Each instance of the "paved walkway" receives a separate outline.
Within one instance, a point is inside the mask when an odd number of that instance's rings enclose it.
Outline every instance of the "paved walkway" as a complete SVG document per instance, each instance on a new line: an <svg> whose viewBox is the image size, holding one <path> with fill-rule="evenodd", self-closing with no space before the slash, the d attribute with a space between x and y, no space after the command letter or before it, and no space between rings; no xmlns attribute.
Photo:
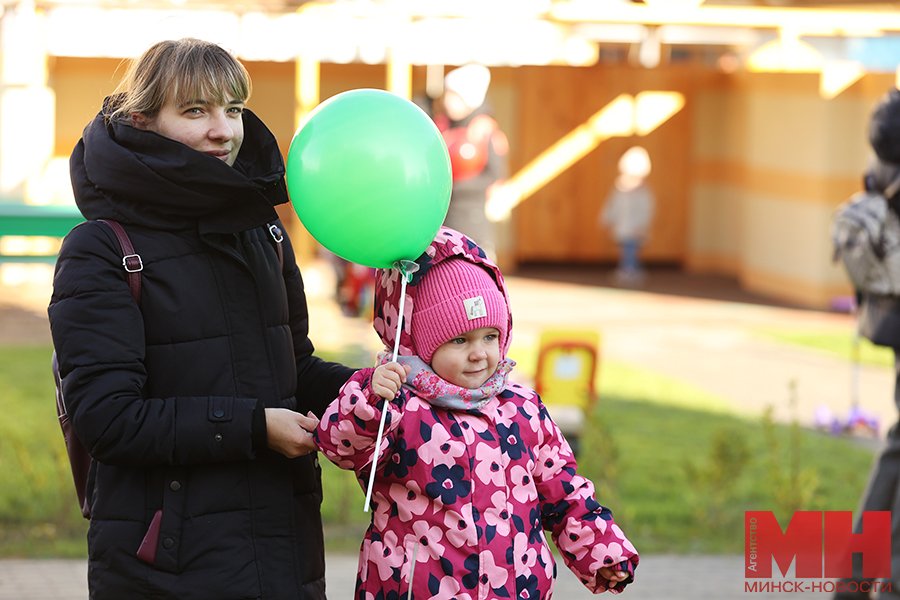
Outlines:
<svg viewBox="0 0 900 600"><path fill-rule="evenodd" d="M845 315L729 301L721 301L513 277L508 278L515 321L513 357L537 354L537 338L545 328L571 326L596 328L603 333L602 360L624 362L681 379L724 398L735 411L758 416L767 405L775 406L777 419L786 420L793 416L788 410L788 385L794 380L797 392L796 416L804 423L810 423L817 406L824 404L840 415L850 408L853 369L844 361L806 350L787 347L759 335L763 329L852 332L853 320ZM745 593L741 556L644 556L636 583L629 588L625 597L635 600L725 600L750 597L768 600L783 594ZM84 600L86 596L86 563L82 560L0 560L0 600ZM311 337L319 348L336 349L355 339L363 356L373 357L379 345L368 321L344 319L328 296L334 282L327 265L317 265L304 273L312 312ZM0 342L50 342L45 309L50 287L45 283L26 289L0 285ZM898 418L892 402L893 376L890 369L865 367L860 372L861 405L878 414L885 425ZM355 575L355 556L328 555L328 588L332 599L350 598ZM570 600L589 597L587 593L567 570L562 568L555 597ZM826 599L828 593L792 593L793 598Z"/></svg>
<svg viewBox="0 0 900 600"><path fill-rule="evenodd" d="M621 597L627 600L773 600L787 596L800 600L827 600L831 595L822 592L784 593L749 593L744 591L743 558L738 556L676 556L661 555L643 557L635 581ZM0 560L0 600L87 600L86 565L85 560ZM330 600L351 600L355 586L356 557L342 554L327 556L326 590ZM586 600L596 597L588 592L571 573L561 566L553 597L563 600ZM804 580L804 585L810 585L812 580Z"/></svg>
<svg viewBox="0 0 900 600"><path fill-rule="evenodd" d="M536 337L543 328L575 323L602 331L604 359L625 362L692 383L729 401L736 411L757 416L768 405L774 406L776 418L786 420L792 417L788 410L789 384L796 381L797 415L802 423L811 423L816 406L823 405L842 415L850 408L853 370L847 361L773 341L760 333L767 330L842 332L850 336L855 327L850 315L736 303L564 284L549 285L535 280L512 280L510 285L515 318L514 335L526 348L536 348ZM884 424L896 421L898 415L893 403L893 373L888 367L862 367L859 374L861 405L879 414Z"/></svg>

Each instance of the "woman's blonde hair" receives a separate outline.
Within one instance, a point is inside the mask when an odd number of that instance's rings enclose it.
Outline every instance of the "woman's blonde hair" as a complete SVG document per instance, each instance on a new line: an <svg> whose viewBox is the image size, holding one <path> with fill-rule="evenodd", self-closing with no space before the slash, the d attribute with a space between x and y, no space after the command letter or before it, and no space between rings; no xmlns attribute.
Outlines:
<svg viewBox="0 0 900 600"><path fill-rule="evenodd" d="M173 99L176 106L200 99L205 99L218 104L224 104L233 99L247 102L253 90L250 77L243 65L230 53L216 44L192 38L157 42L130 64L115 93L118 101L108 116L114 120L130 121L133 112L141 113L150 119L154 118L169 99Z"/></svg>

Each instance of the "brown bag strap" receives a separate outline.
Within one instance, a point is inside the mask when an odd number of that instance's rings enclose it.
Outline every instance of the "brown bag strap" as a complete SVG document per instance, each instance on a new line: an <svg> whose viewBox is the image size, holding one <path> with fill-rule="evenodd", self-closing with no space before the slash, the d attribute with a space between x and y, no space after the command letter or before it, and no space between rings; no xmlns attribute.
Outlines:
<svg viewBox="0 0 900 600"><path fill-rule="evenodd" d="M129 237L122 226L117 221L106 219L99 219L99 221L107 224L113 231L120 245L123 256L122 263L126 272L126 276L131 293L137 304L140 308L141 300L141 278L140 273L143 269L141 257L136 253Z"/></svg>
<svg viewBox="0 0 900 600"><path fill-rule="evenodd" d="M56 352L54 351L51 361L56 387L56 400L58 416L71 466L77 496L84 518L91 519L90 500L86 495L88 478L92 462L92 458L73 430L67 413ZM143 268L140 256L135 253L133 246L127 234L119 223L113 220L99 219L113 229L121 248L126 276L131 293L139 307L141 300L141 277L140 272Z"/></svg>

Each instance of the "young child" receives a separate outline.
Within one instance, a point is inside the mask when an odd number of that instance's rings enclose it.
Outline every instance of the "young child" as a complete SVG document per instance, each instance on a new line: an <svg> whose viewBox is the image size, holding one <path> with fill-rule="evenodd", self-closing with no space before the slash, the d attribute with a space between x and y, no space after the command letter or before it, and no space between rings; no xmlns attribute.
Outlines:
<svg viewBox="0 0 900 600"><path fill-rule="evenodd" d="M593 483L576 473L576 463L569 446L535 392L506 380L515 363L507 358L512 320L506 288L500 271L472 241L455 231L444 227L423 256L408 288L397 363L382 351L379 367L357 371L326 411L316 431L317 445L340 468L355 470L365 490L374 457L376 472L371 505L372 519L360 551L356 600L429 598L481 600L492 598L532 600L550 598L557 570L543 531L549 530L567 565L592 592L621 592L632 579L639 555L614 521L610 511L595 501ZM394 348L401 286L397 270L379 271L376 287L375 328L387 348ZM382 409L388 411L381 448L374 449Z"/></svg>

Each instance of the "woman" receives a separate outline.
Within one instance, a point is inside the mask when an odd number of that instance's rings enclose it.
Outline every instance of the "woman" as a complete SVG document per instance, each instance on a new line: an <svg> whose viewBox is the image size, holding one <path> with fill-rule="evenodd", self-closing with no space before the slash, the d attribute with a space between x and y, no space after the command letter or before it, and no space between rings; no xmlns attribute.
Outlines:
<svg viewBox="0 0 900 600"><path fill-rule="evenodd" d="M185 598L324 598L324 557L320 513L321 481L310 430L353 370L314 357L302 280L286 235L281 241L275 205L287 202L283 162L274 136L244 104L252 92L248 73L236 59L217 45L190 39L156 43L130 67L121 86L86 129L70 160L75 199L87 221L69 233L60 251L49 315L69 415L76 433L94 458L86 490L92 517L88 534L91 599ZM132 297L123 271L121 249L111 229L97 218L122 223L142 261L140 306Z"/></svg>

